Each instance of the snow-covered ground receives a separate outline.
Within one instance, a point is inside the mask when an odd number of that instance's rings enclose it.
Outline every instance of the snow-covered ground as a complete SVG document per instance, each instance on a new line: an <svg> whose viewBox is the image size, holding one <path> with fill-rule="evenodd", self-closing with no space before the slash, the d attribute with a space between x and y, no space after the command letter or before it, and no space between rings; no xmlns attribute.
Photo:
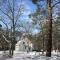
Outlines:
<svg viewBox="0 0 60 60"><path fill-rule="evenodd" d="M60 52L54 52L53 50L52 55L52 57L46 57L45 54L47 53L42 54L42 52L27 52L29 53L25 52L16 52L15 50L13 57L12 58L8 58L7 54L8 55L7 53L9 52L4 53L3 51L0 51L0 60L60 60Z"/></svg>

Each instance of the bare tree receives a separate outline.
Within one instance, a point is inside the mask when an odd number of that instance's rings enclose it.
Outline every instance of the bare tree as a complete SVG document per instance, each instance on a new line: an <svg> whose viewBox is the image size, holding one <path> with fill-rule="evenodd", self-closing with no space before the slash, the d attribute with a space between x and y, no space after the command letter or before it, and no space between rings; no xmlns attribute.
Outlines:
<svg viewBox="0 0 60 60"><path fill-rule="evenodd" d="M17 9L16 2L15 0L10 0L12 1L8 0L4 0L7 2L5 2L1 0L2 2L1 6L0 4L1 8L0 6L0 10L4 15L2 16L6 16L7 20L9 19L11 23L10 27L12 28L12 33L11 31L12 35L11 38L12 36L11 44L12 42L11 51L11 55L13 55L13 52L16 41L15 38L15 33L17 22L19 21L19 17L23 14L24 8L23 4L18 4L20 5L18 7ZM4 4L7 4L5 8ZM7 26L2 20L1 21ZM20 3L22 2L22 0L20 0ZM3 9L2 7L3 5ZM5 18L4 19L5 21Z"/></svg>

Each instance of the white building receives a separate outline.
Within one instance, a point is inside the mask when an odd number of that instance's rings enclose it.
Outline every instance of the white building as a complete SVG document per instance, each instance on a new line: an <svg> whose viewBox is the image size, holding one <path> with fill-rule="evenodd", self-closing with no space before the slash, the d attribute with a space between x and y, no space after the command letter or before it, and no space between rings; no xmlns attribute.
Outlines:
<svg viewBox="0 0 60 60"><path fill-rule="evenodd" d="M15 47L15 51L22 51L27 52L32 51L33 47L33 45L31 41L24 35L23 35L20 41L18 41Z"/></svg>

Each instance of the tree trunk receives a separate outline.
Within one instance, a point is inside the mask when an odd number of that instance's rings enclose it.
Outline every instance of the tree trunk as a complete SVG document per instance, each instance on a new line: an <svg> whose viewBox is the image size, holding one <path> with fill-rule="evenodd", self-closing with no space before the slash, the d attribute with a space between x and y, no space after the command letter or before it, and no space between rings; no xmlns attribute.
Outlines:
<svg viewBox="0 0 60 60"><path fill-rule="evenodd" d="M12 57L11 50L11 42L9 45L9 57Z"/></svg>
<svg viewBox="0 0 60 60"><path fill-rule="evenodd" d="M48 28L47 41L46 52L46 56L51 57L52 44L52 13L51 4L51 0L47 0L48 10Z"/></svg>
<svg viewBox="0 0 60 60"><path fill-rule="evenodd" d="M12 48L11 52L12 56L13 56L14 47L15 43L15 24L14 19L15 21L14 16L14 0L13 1L13 10L12 17L13 15L12 24L12 34L13 32L12 37L12 42L11 40L12 45L11 50Z"/></svg>
<svg viewBox="0 0 60 60"><path fill-rule="evenodd" d="M43 49L42 54L44 54L44 34L43 37Z"/></svg>

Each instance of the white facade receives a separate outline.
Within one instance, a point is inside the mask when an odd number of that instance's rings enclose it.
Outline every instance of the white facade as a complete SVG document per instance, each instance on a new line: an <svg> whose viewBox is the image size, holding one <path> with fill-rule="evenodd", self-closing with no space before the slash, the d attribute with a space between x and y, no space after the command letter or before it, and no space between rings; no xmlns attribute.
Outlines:
<svg viewBox="0 0 60 60"><path fill-rule="evenodd" d="M19 41L17 43L15 47L15 51L22 51L27 52L32 51L33 47L33 45L30 40L26 37L24 38L23 38Z"/></svg>

